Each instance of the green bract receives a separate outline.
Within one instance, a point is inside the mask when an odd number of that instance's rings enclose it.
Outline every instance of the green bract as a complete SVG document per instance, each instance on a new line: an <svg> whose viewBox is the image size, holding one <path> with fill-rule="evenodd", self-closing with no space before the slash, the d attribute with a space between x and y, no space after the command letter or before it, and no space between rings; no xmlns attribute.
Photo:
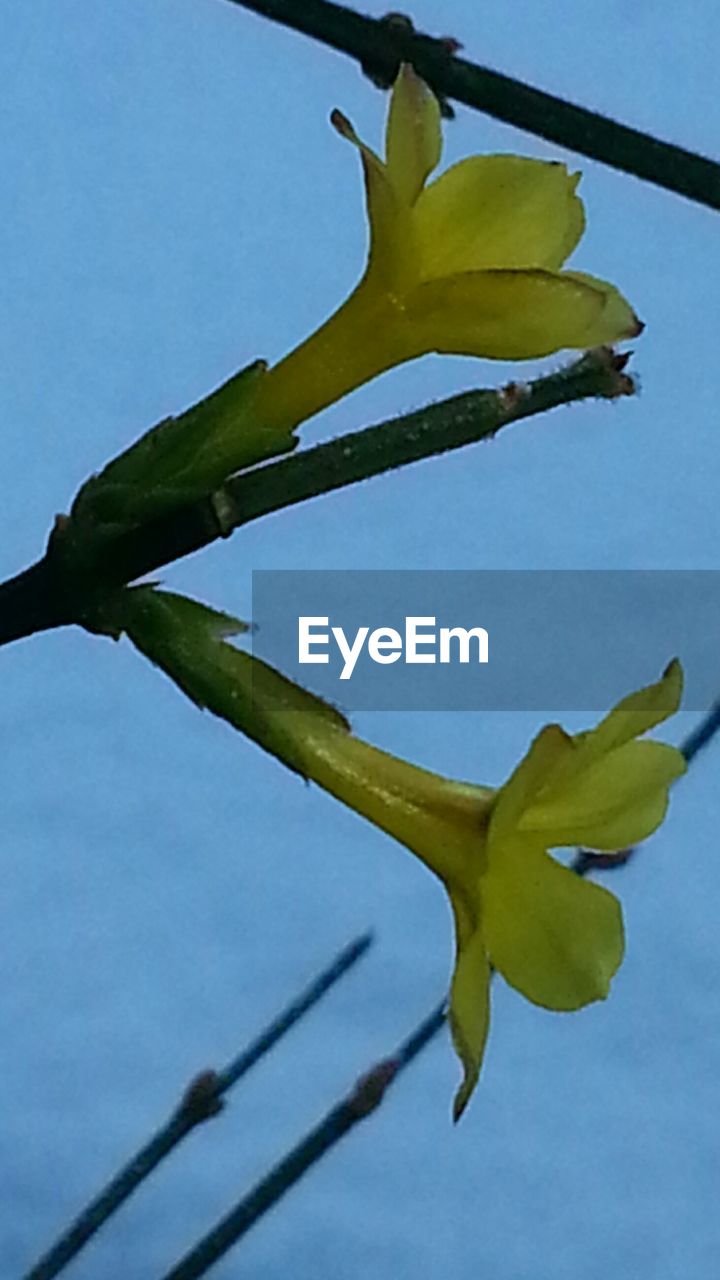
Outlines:
<svg viewBox="0 0 720 1280"><path fill-rule="evenodd" d="M237 471L293 449L297 442L288 424L267 428L253 410L257 389L267 375L265 362L257 361L228 380L220 388L181 415L160 422L82 487L71 508L71 519L78 534L104 529L114 533L163 516L173 509L203 498L216 491L227 477Z"/></svg>

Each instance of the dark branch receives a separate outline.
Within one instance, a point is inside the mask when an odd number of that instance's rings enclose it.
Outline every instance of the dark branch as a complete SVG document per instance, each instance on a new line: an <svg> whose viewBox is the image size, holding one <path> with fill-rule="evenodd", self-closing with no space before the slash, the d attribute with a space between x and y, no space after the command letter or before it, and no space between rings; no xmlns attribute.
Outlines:
<svg viewBox="0 0 720 1280"><path fill-rule="evenodd" d="M272 1208L323 1155L333 1147L357 1124L378 1108L384 1097L386 1090L396 1077L421 1051L443 1027L445 1020L444 1002L425 1019L391 1057L379 1063L359 1080L349 1094L325 1116L321 1122L303 1139L175 1266L164 1276L162 1280L194 1280L203 1275L243 1237L259 1219Z"/></svg>
<svg viewBox="0 0 720 1280"><path fill-rule="evenodd" d="M372 934L366 933L347 946L336 958L266 1029L257 1039L226 1066L222 1072L204 1071L193 1080L186 1090L179 1106L168 1121L83 1211L52 1247L25 1276L23 1280L53 1280L169 1153L199 1124L217 1114L223 1108L222 1096L278 1042L366 952L372 941Z"/></svg>
<svg viewBox="0 0 720 1280"><path fill-rule="evenodd" d="M0 645L57 626L88 622L97 595L152 573L168 563L196 551L249 522L311 498L409 464L492 436L506 425L560 405L592 397L611 399L634 392L633 382L622 370L627 359L601 347L561 370L527 384L512 384L504 389L472 391L232 477L217 495L133 529L83 556L83 573L71 573L61 553L62 533L51 539L46 557L0 587Z"/></svg>
<svg viewBox="0 0 720 1280"><path fill-rule="evenodd" d="M680 749L687 763L691 763L699 752L714 738L720 729L720 701L717 701L707 714L687 736L680 745Z"/></svg>
<svg viewBox="0 0 720 1280"><path fill-rule="evenodd" d="M452 42L429 38L406 25L370 18L328 0L229 0L231 2L316 39L357 60L369 75L380 82L390 83L401 60L411 62L442 100L451 98L533 134L714 209L720 209L720 163L661 140L490 69L452 55Z"/></svg>

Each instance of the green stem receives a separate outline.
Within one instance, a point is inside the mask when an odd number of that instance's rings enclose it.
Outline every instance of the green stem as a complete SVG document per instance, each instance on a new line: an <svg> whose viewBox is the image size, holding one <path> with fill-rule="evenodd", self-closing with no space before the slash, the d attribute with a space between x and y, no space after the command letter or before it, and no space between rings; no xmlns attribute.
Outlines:
<svg viewBox="0 0 720 1280"><path fill-rule="evenodd" d="M626 359L603 347L588 353L565 368L527 384L511 384L505 389L472 391L245 472L230 480L219 493L128 531L111 543L104 543L96 560L85 558L83 578L72 578L52 542L44 558L12 579L0 585L0 646L60 625L81 624L101 592L132 582L208 545L245 524L298 503L424 459L491 437L506 425L562 405L589 398L613 399L634 392L633 382L622 370Z"/></svg>
<svg viewBox="0 0 720 1280"><path fill-rule="evenodd" d="M500 390L482 389L463 393L405 415L347 435L234 477L224 486L234 511L233 529L296 504L431 457L439 456L495 436L503 427L561 406L590 398L613 399L634 393L632 378L622 372L627 359L603 348L587 353L564 368L528 383L512 383Z"/></svg>

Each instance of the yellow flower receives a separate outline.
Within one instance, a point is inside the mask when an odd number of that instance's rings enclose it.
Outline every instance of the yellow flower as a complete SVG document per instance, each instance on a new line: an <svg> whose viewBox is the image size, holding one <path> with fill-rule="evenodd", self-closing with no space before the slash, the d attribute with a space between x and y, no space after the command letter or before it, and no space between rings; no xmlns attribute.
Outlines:
<svg viewBox="0 0 720 1280"><path fill-rule="evenodd" d="M441 879L449 895L455 922L456 958L450 997L450 1026L465 1077L455 1099L454 1116L460 1116L478 1080L489 1026L490 975L493 969L532 1002L553 1010L574 1010L605 997L623 955L623 927L619 901L605 889L579 877L549 856L548 849L580 845L600 850L616 850L646 839L664 819L670 786L685 770L685 760L676 747L637 739L677 710L683 688L680 664L673 661L658 682L626 697L592 730L570 736L557 725L545 726L507 782L499 790L447 779L388 754L355 737L341 714L264 663L228 644L226 637L243 629L242 625L193 601L145 586L124 591L115 601L112 631L125 631L146 656L166 671L195 703L226 719L302 776L313 781L406 846Z"/></svg>
<svg viewBox="0 0 720 1280"><path fill-rule="evenodd" d="M371 246L365 274L346 302L317 332L269 372L259 388L259 407L270 422L302 421L384 370L432 351L509 360L542 356L564 348L583 349L638 335L642 327L628 303L613 286L586 274L560 270L584 231L584 208L575 191L579 175L570 175L564 165L508 155L472 156L426 185L441 156L440 112L435 96L407 64L400 69L390 101L384 161L358 139L349 121L337 110L331 117L336 129L359 148L364 171Z"/></svg>
<svg viewBox="0 0 720 1280"><path fill-rule="evenodd" d="M623 955L623 926L619 902L609 891L577 876L548 855L549 848L582 845L601 850L614 850L644 840L662 822L667 806L669 785L686 770L682 755L674 746L636 739L678 709L682 687L680 664L672 662L660 681L622 700L594 730L570 736L557 725L544 727L509 780L498 790L448 780L393 757L357 739L327 716L294 716L289 712L284 722L294 749L293 766L408 847L442 880L449 894L455 922L456 960L451 989L450 1023L455 1046L464 1066L464 1079L455 1100L454 1113L458 1119L478 1080L488 1030L490 973L493 968L530 1001L553 1010L573 1010L605 997Z"/></svg>

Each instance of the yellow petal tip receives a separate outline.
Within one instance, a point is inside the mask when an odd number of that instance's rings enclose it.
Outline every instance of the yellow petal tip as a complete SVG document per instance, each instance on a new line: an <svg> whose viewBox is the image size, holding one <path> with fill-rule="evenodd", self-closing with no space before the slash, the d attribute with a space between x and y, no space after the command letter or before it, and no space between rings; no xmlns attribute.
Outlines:
<svg viewBox="0 0 720 1280"><path fill-rule="evenodd" d="M331 113L330 118L330 122L333 128L343 137L353 142L357 143L358 139L354 129L348 118L336 107Z"/></svg>
<svg viewBox="0 0 720 1280"><path fill-rule="evenodd" d="M454 1096L452 1106L452 1118L453 1124L457 1124L466 1109L478 1083L482 1062L474 1061L467 1045L462 1045L459 1037L457 1024L451 1013L450 1018L456 1049L461 1059L464 1075L463 1079Z"/></svg>
<svg viewBox="0 0 720 1280"><path fill-rule="evenodd" d="M684 673L681 662L677 657L673 657L665 668L660 679L655 687L660 695L663 713L662 718L667 719L677 712L682 700L684 685Z"/></svg>
<svg viewBox="0 0 720 1280"><path fill-rule="evenodd" d="M420 86L425 87L423 82L416 72L411 62L401 62L397 77L397 81L404 81L411 85L416 89Z"/></svg>
<svg viewBox="0 0 720 1280"><path fill-rule="evenodd" d="M465 1111L475 1086L476 1081L466 1081L459 1088L453 1100L452 1115L453 1124L457 1124L461 1117Z"/></svg>

